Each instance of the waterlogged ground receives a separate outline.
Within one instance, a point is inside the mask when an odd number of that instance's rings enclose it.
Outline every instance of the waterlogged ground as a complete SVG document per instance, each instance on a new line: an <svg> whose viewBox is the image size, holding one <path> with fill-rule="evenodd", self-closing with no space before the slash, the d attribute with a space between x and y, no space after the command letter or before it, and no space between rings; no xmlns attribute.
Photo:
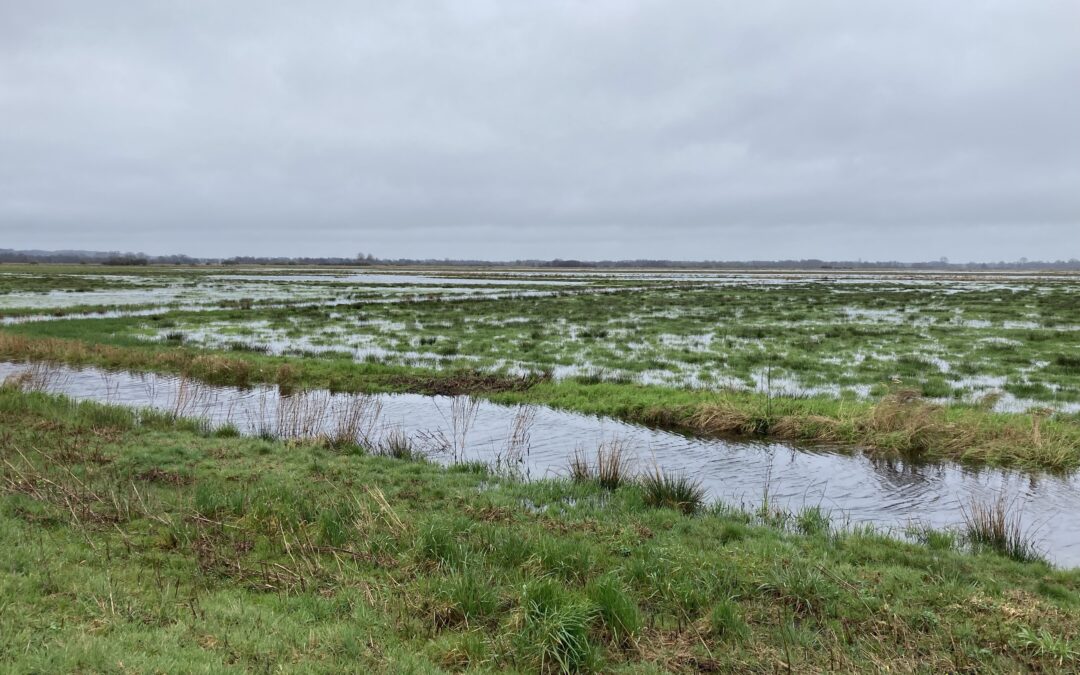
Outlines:
<svg viewBox="0 0 1080 675"><path fill-rule="evenodd" d="M153 341L301 356L319 355L407 366L476 369L506 374L548 373L557 378L630 381L676 387L753 389L783 396L874 398L897 386L914 388L930 399L980 402L1001 411L1017 411L1045 407L1068 413L1080 413L1080 277L1041 275L909 275L675 272L399 272L285 269L193 270L181 268L109 274L71 272L73 268L33 271L0 272L0 310L10 322L100 315L127 318L113 334Z"/></svg>
<svg viewBox="0 0 1080 675"><path fill-rule="evenodd" d="M0 315L21 316L60 311L64 314L104 312L121 313L125 311L168 308L207 309L215 307L312 303L336 304L345 302L414 299L450 294L462 297L493 294L529 287L539 290L578 283L570 280L464 277L445 277L432 274L397 274L313 271L309 270L243 272L203 271L181 268L122 274L80 273L61 268L65 271L43 272L0 272Z"/></svg>
<svg viewBox="0 0 1080 675"><path fill-rule="evenodd" d="M631 672L916 672L1076 672L1080 661L1078 571L1051 568L1080 565L1077 473L1062 475L984 465L1016 461L1021 467L1076 468L1080 415L1080 277L790 274L397 271L45 268L0 266L0 321L5 363L0 362L0 459L0 582L8 611L0 611L0 670L33 672L263 669L404 671L457 670ZM516 480L564 475L576 448L595 470L601 448L620 447L635 479L616 488L596 480ZM991 415L973 408L930 406L901 389L1001 409L1058 408L1059 414ZM1013 532L1002 542L984 515L997 507ZM462 368L502 373L549 372L554 379L488 377ZM624 422L691 425L703 438ZM698 508L680 497L697 484L714 505ZM774 396L710 393L727 389L768 391ZM753 437L741 442L712 435L726 430ZM641 481L659 465L667 483ZM570 381L657 383L668 388ZM811 447L776 442L782 438L816 441ZM80 406L35 390L86 400ZM156 409L137 412L93 401Z"/></svg>
<svg viewBox="0 0 1080 675"><path fill-rule="evenodd" d="M285 312L268 308L244 313L180 316L168 321L144 321L131 326L132 333L148 339L289 354L330 354L352 359L437 368L466 367L506 373L547 372L555 376L642 382L678 387L755 389L790 396L874 397L897 385L913 387L929 398L984 403L1004 411L1046 406L1070 413L1080 410L1080 281L946 281L917 283L881 280L801 281L754 278L739 283L637 281L633 289L602 285L583 291L498 299L437 297L404 303L359 303L348 306L309 306Z"/></svg>

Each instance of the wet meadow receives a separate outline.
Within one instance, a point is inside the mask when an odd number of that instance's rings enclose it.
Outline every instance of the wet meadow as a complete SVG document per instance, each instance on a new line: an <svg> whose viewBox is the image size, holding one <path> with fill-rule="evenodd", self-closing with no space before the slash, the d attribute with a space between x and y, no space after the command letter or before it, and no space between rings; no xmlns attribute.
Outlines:
<svg viewBox="0 0 1080 675"><path fill-rule="evenodd" d="M623 672L764 671L1069 671L1080 667L1080 575L1069 552L1080 445L1080 277L1039 274L618 272L488 269L105 268L97 266L2 265L0 271L0 530L9 544L0 555L0 666L22 671L199 670Z"/></svg>

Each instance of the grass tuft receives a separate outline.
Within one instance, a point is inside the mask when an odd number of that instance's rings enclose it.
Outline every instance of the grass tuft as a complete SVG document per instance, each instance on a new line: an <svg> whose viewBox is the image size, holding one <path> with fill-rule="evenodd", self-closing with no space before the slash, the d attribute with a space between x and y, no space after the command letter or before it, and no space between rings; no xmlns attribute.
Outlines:
<svg viewBox="0 0 1080 675"><path fill-rule="evenodd" d="M594 610L587 601L568 592L555 582L546 579L527 584L521 598L521 610L520 629L516 639L517 646L528 667L540 672L553 672L568 673L580 671L594 658L593 647L589 640L589 633L595 615Z"/></svg>
<svg viewBox="0 0 1080 675"><path fill-rule="evenodd" d="M737 602L731 599L725 599L717 603L713 608L709 616L711 634L718 640L739 642L746 639L750 633L749 627L743 618L742 612Z"/></svg>
<svg viewBox="0 0 1080 675"><path fill-rule="evenodd" d="M676 474L663 471L659 466L652 471L645 474L640 478L640 484L643 491L643 497L646 504L656 508L672 508L689 515L697 512L704 506L705 492L700 482L680 473Z"/></svg>
<svg viewBox="0 0 1080 675"><path fill-rule="evenodd" d="M499 596L494 581L473 570L465 570L452 572L441 585L439 594L449 606L449 613L446 619L450 625L468 624L486 619L494 615L499 605Z"/></svg>
<svg viewBox="0 0 1080 675"><path fill-rule="evenodd" d="M829 516L820 506L805 507L795 515L795 524L797 528L802 534L813 535L826 533L830 530L831 524Z"/></svg>
<svg viewBox="0 0 1080 675"><path fill-rule="evenodd" d="M422 454L415 446L413 439L401 427L395 427L385 433L379 441L375 443L371 453L402 460L416 460L422 458Z"/></svg>
<svg viewBox="0 0 1080 675"><path fill-rule="evenodd" d="M962 510L965 532L968 541L975 547L993 551L1008 558L1022 562L1041 561L1042 557L1035 543L1033 533L1022 523L1022 513L1014 508L1002 492L992 502L981 502L974 498Z"/></svg>
<svg viewBox="0 0 1080 675"><path fill-rule="evenodd" d="M585 590L597 610L614 643L625 646L629 644L641 630L641 616L638 608L617 578L611 574L592 581Z"/></svg>
<svg viewBox="0 0 1080 675"><path fill-rule="evenodd" d="M579 447L569 461L569 474L574 482L587 482L594 481L607 490L615 490L631 481L631 459L622 440L616 438L600 444L597 449L594 462L590 463L584 451Z"/></svg>

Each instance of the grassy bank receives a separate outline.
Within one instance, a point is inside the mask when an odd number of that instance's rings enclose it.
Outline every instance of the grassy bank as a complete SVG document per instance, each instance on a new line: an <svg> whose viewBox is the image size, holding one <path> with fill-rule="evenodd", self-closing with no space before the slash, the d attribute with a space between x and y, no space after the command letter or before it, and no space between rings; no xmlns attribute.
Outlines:
<svg viewBox="0 0 1080 675"><path fill-rule="evenodd" d="M468 465L450 469L366 454L362 449L214 435L196 423L6 389L0 390L0 598L0 671L334 671L403 672L480 671L730 672L971 671L1072 670L1080 665L1080 571L1059 571L1039 562L1021 563L991 552L967 554L956 535L924 532L925 544L903 543L869 531L833 532L820 512L750 514L719 507L694 510L650 507L652 486L625 481L611 491L590 480L519 483Z"/></svg>
<svg viewBox="0 0 1080 675"><path fill-rule="evenodd" d="M981 407L966 405L939 406L924 401L917 394L899 389L875 401L857 401L820 397L773 397L754 392L693 390L581 379L554 381L535 376L515 378L468 370L438 370L354 361L350 358L286 357L250 352L213 351L119 337L109 345L66 337L39 337L32 333L43 325L12 327L0 333L0 359L47 361L133 370L183 374L212 383L243 386L260 382L288 387L323 387L338 391L369 392L414 392L434 394L473 394L506 403L538 403L581 412L605 415L697 433L767 436L784 440L856 445L867 450L930 459L953 459L968 462L1013 465L1063 471L1080 466L1080 422L1075 415L995 413ZM59 322L47 329L79 332L81 327Z"/></svg>

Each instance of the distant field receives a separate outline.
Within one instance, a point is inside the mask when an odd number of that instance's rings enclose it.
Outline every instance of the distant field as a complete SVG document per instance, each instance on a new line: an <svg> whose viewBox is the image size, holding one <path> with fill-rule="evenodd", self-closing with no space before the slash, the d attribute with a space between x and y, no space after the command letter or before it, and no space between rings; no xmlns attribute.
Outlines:
<svg viewBox="0 0 1080 675"><path fill-rule="evenodd" d="M1080 412L1080 277L1027 275L792 274L503 272L480 274L449 270L387 274L334 270L141 270L133 274L58 268L0 273L0 312L11 318L112 311L108 335L223 350L340 358L370 363L444 370L464 368L505 375L544 374L559 379L640 383L679 388L756 391L778 396L874 400L900 385L932 400L969 402L1011 412L1047 407L1063 412Z"/></svg>

